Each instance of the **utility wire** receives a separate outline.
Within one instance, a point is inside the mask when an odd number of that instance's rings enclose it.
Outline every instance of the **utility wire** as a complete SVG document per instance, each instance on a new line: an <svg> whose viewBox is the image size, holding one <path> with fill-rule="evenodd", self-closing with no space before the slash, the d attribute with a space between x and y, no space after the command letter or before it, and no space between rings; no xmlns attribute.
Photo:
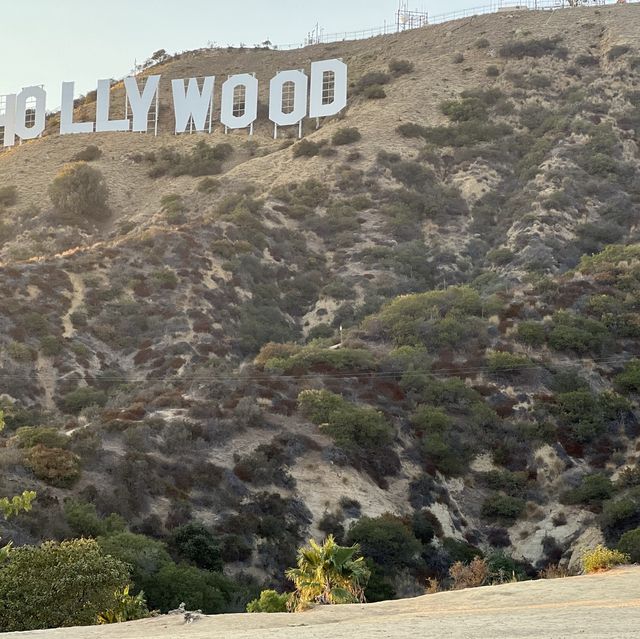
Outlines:
<svg viewBox="0 0 640 639"><path fill-rule="evenodd" d="M244 375L240 374L230 375L196 375L128 378L124 376L109 375L83 376L79 379L95 381L120 381L126 384L156 382L226 382L234 381L241 382L276 380L293 380L297 381L319 379L350 379L354 378L373 379L391 379L413 374L431 374L436 375L449 373L455 375L463 373L467 374L487 372L498 375L502 373L534 371L547 368L544 363L528 366L503 368L496 370L486 365L476 367L454 366L439 368L412 369L400 371L346 371L342 373L336 372L325 374L319 373L291 374L287 375L267 372L260 374ZM631 357L609 357L581 360L584 362L605 365L621 364L630 361ZM6 379L29 380L39 380L40 376L36 374L0 374L0 380ZM56 380L68 379L66 376L56 376Z"/></svg>

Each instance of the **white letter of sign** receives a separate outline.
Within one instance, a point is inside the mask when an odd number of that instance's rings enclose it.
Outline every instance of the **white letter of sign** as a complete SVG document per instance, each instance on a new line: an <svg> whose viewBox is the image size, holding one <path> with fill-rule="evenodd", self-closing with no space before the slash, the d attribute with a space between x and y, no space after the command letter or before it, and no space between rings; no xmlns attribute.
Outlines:
<svg viewBox="0 0 640 639"><path fill-rule="evenodd" d="M278 73L271 81L270 88L269 117L271 121L280 126L289 126L298 124L307 115L308 97L308 77L301 71L291 70ZM293 106L292 110L286 114L283 110L283 95L284 85L289 82L293 84L294 91Z"/></svg>
<svg viewBox="0 0 640 639"><path fill-rule="evenodd" d="M21 139L26 140L34 139L41 135L45 128L46 106L46 93L43 88L35 86L23 89L17 97L16 110L15 132ZM32 126L26 126L26 119L28 110L35 110L35 115ZM35 104L29 106L26 102L30 99L35 100Z"/></svg>
<svg viewBox="0 0 640 639"><path fill-rule="evenodd" d="M147 132L148 128L148 115L153 101L157 94L161 75L151 75L147 79L142 95L140 94L136 77L128 77L124 79L127 96L133 115L133 126L132 130L135 132Z"/></svg>
<svg viewBox="0 0 640 639"><path fill-rule="evenodd" d="M94 122L73 123L74 101L74 82L62 82L62 89L61 111L60 120L60 135L69 134L92 133L94 129Z"/></svg>
<svg viewBox="0 0 640 639"><path fill-rule="evenodd" d="M213 96L215 84L215 76L204 77L202 92L201 93L196 78L189 79L186 94L184 80L172 80L172 86L175 120L176 124L175 133L182 133L186 131L191 118L197 131L205 131L207 127L207 117L211 115Z"/></svg>
<svg viewBox="0 0 640 639"><path fill-rule="evenodd" d="M337 59L311 63L310 117L315 118L332 116L338 114L347 104L347 64ZM332 95L323 95L325 87L325 76L328 72L333 74L334 86Z"/></svg>
<svg viewBox="0 0 640 639"><path fill-rule="evenodd" d="M230 129L239 129L246 128L252 125L257 118L258 96L258 80L253 76L249 74L240 74L231 76L223 85L222 90L221 119L222 124ZM234 114L234 105L235 89L241 86L245 87L242 113Z"/></svg>
<svg viewBox="0 0 640 639"><path fill-rule="evenodd" d="M5 108L4 112L0 112L0 127L4 127L4 147L10 147L15 145L15 136L16 100L17 97L14 93L9 95L3 96L5 99Z"/></svg>
<svg viewBox="0 0 640 639"><path fill-rule="evenodd" d="M114 120L109 120L110 104L110 96L111 80L108 79L98 80L97 89L96 126L96 132L103 132L126 131L130 131L130 123L128 119Z"/></svg>

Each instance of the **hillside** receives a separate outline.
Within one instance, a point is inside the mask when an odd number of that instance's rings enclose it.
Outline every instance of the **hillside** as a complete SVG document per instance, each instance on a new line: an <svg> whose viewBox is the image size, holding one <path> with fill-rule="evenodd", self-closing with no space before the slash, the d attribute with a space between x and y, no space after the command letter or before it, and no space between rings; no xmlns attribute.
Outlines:
<svg viewBox="0 0 640 639"><path fill-rule="evenodd" d="M507 574L531 575L558 561L575 568L582 548L602 542L615 546L623 534L640 526L639 412L640 372L640 151L640 6L632 5L548 12L520 11L481 16L365 41L312 46L296 51L202 50L163 59L145 73L162 73L165 104L172 78L256 71L263 88L278 69L307 68L311 61L340 56L350 66L350 105L340 118L306 125L305 142L286 135L276 141L264 119L252 139L243 133L174 136L164 109L159 135L56 136L54 120L44 137L0 154L0 385L7 427L0 437L0 496L36 490L34 511L0 526L0 536L20 544L126 530L165 542L186 522L202 522L216 539L225 574L237 584L207 611L240 610L260 584L285 587L283 573L306 538L330 533L361 545L374 571L369 600L422 594L426 577L446 578L450 563L484 552ZM49 185L78 153L105 178L108 209L87 217L65 215L51 204ZM94 117L95 105L90 95L78 105L78 117ZM123 104L122 85L115 85L113 104Z"/></svg>
<svg viewBox="0 0 640 639"><path fill-rule="evenodd" d="M328 628L335 639L359 636L366 630L368 636L401 639L417 636L493 638L497 637L550 639L557 637L584 637L596 639L607 636L619 639L636 636L640 603L637 596L638 569L627 568L608 573L562 580L521 583L433 595L406 600L359 606L343 606L320 609L292 617L286 614L258 615L228 615L204 618L186 627L180 617L165 617L109 627L55 630L35 633L7 633L7 639L39 637L46 639L164 639L175 636L203 639L213 636L223 636L227 639L245 639L274 636L311 639L325 637Z"/></svg>

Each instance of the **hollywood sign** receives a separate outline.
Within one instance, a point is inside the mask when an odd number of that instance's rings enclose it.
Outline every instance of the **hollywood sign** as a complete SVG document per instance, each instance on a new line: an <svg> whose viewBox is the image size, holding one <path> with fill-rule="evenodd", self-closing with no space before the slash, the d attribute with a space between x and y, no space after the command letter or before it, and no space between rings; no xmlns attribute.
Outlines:
<svg viewBox="0 0 640 639"><path fill-rule="evenodd" d="M279 127L298 126L301 136L304 117L319 118L337 115L347 105L347 66L340 59L312 62L310 76L300 70L281 71L270 81L269 119L274 123L274 137ZM111 80L99 80L97 84L95 121L74 122L74 82L62 82L59 134L88 134L96 132L148 132L151 126L157 135L158 128L160 75L149 75L141 90L136 77L128 77L123 80L126 95L124 119L111 119ZM30 140L39 137L45 131L47 94L43 87L33 86L22 89L21 93L0 96L0 130L3 134L4 147L14 146L17 140ZM214 112L215 75L201 78L177 79L171 82L176 134L188 132L212 132ZM251 135L258 116L258 81L254 74L236 74L228 77L222 85L220 103L220 121L226 130L248 129Z"/></svg>

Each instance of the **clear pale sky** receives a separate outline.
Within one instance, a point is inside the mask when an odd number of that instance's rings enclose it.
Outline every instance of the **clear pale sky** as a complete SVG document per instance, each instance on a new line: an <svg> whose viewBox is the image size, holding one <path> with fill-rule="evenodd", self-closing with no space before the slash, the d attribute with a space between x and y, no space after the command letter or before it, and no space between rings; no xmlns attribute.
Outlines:
<svg viewBox="0 0 640 639"><path fill-rule="evenodd" d="M317 22L328 33L365 29L393 22L399 0L240 0L224 2L217 0L109 0L100 3L84 0L0 0L0 95L19 92L22 87L43 84L49 95L49 108L59 104L61 81L76 81L76 93L84 93L94 88L98 78L119 78L128 74L137 59L138 64L162 47L170 53L203 47L212 42L222 45L244 43L251 45L268 39L275 44L302 42ZM433 15L470 7L489 5L492 0L410 0L409 7L428 11Z"/></svg>

